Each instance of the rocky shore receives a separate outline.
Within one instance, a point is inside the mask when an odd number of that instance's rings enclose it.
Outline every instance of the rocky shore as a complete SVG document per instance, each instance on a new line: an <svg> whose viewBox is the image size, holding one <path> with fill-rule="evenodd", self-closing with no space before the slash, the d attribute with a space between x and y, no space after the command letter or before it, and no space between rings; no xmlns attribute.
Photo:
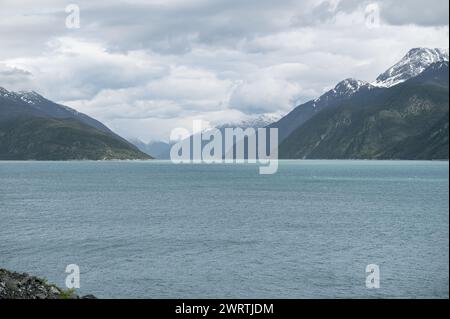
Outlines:
<svg viewBox="0 0 450 319"><path fill-rule="evenodd" d="M25 273L19 273L8 271L4 269L0 269L0 299L96 299L94 295L79 296L72 290L64 290L52 284L47 283L46 280L31 276Z"/></svg>

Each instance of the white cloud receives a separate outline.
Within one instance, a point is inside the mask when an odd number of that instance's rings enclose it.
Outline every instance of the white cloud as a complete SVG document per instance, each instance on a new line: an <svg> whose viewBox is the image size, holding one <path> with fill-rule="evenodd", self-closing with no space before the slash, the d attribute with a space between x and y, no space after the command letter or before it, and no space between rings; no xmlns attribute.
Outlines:
<svg viewBox="0 0 450 319"><path fill-rule="evenodd" d="M298 103L314 98L344 78L352 77L370 81L398 60L413 46L448 47L448 9L448 0L433 0L427 3L416 0L407 1L312 0L258 1L222 0L172 0L168 1L114 0L106 3L78 0L81 10L81 29L71 30L65 28L65 2L45 0L39 2L20 0L2 0L0 15L0 86L16 90L22 89L35 90L54 100L67 104L101 120L126 137L139 137L146 140L167 137L172 127L185 126L196 117L212 123L233 122L250 114L287 112ZM378 28L368 28L365 19L365 5L376 2L380 7L381 23Z"/></svg>

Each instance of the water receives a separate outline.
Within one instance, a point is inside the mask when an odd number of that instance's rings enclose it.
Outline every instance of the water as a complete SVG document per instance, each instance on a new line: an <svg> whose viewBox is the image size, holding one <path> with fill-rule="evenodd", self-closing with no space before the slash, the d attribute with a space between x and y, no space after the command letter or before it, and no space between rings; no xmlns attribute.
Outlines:
<svg viewBox="0 0 450 319"><path fill-rule="evenodd" d="M99 297L148 298L376 298L394 297L419 298L449 298L449 162L283 161L276 175L259 176L257 167L252 165L175 165L168 162L0 162L0 267L41 276L64 287L66 265L76 263L81 269L81 294L93 293ZM381 289L367 289L365 268L369 263L380 266Z"/></svg>

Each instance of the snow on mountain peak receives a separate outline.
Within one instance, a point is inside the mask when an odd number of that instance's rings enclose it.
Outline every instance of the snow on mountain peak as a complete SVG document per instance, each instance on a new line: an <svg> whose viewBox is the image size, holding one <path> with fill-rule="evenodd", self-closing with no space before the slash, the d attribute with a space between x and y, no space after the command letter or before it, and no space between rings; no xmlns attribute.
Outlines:
<svg viewBox="0 0 450 319"><path fill-rule="evenodd" d="M20 100L26 103L31 104L37 104L45 100L43 97L34 91L18 91L20 92L9 91L1 87L0 88L0 96L15 100Z"/></svg>
<svg viewBox="0 0 450 319"><path fill-rule="evenodd" d="M35 104L40 102L44 100L44 98L40 95L34 91L20 91L15 94L18 95L21 100L29 104Z"/></svg>
<svg viewBox="0 0 450 319"><path fill-rule="evenodd" d="M12 98L17 98L17 94L15 92L9 91L2 87L0 87L0 95L1 97Z"/></svg>
<svg viewBox="0 0 450 319"><path fill-rule="evenodd" d="M372 85L380 87L391 87L406 81L420 74L433 63L440 62L449 61L449 50L445 49L415 48L409 51L400 61L378 77Z"/></svg>
<svg viewBox="0 0 450 319"><path fill-rule="evenodd" d="M224 123L217 126L218 129L229 127L252 128L262 128L276 122L283 117L284 114L280 113L267 113L263 114L248 116L239 121L228 123Z"/></svg>
<svg viewBox="0 0 450 319"><path fill-rule="evenodd" d="M361 88L366 86L370 86L370 84L364 81L357 80L352 78L348 78L338 83L334 89L334 91L340 95L349 96L353 95L355 93L361 89Z"/></svg>
<svg viewBox="0 0 450 319"><path fill-rule="evenodd" d="M352 78L348 78L338 83L335 88L327 92L318 98L312 101L313 103L313 107L315 108L321 103L327 103L336 99L349 98L353 96L359 92L363 89L371 90L374 87L369 83L364 81L358 80Z"/></svg>

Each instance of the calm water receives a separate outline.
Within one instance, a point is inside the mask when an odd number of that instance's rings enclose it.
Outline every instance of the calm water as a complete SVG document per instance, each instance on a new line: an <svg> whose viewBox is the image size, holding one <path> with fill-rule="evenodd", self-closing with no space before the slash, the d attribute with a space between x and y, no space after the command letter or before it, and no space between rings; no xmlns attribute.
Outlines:
<svg viewBox="0 0 450 319"><path fill-rule="evenodd" d="M74 263L81 267L81 293L92 293L100 297L151 298L261 298L418 297L449 298L449 162L296 161L282 162L278 174L261 177L256 166L190 165L179 166L164 162L0 162L0 267L42 276L64 287L66 265ZM381 289L371 291L365 287L365 266L372 263L380 265Z"/></svg>

